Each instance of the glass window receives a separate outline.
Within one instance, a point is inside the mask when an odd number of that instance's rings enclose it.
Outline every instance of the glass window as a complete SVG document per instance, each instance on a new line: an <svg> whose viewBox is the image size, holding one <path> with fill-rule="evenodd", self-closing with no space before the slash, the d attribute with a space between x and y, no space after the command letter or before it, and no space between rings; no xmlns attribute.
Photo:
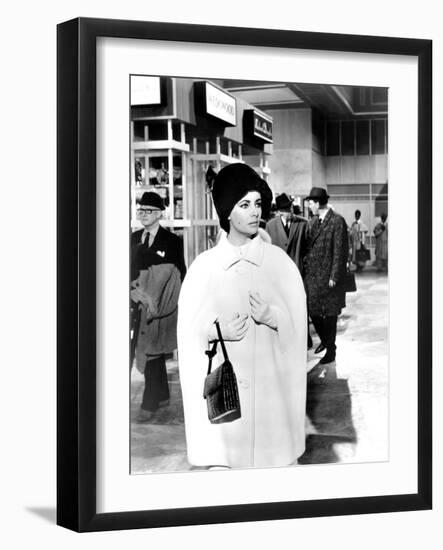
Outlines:
<svg viewBox="0 0 443 550"><path fill-rule="evenodd" d="M371 154L385 154L385 120L371 120Z"/></svg>
<svg viewBox="0 0 443 550"><path fill-rule="evenodd" d="M335 156L340 154L340 123L337 121L329 121L327 124L327 137L326 135L327 143L327 156Z"/></svg>
<svg viewBox="0 0 443 550"><path fill-rule="evenodd" d="M355 142L354 139L354 134L355 126L354 121L342 121L341 126L341 155L354 155L355 150L354 147Z"/></svg>
<svg viewBox="0 0 443 550"><path fill-rule="evenodd" d="M356 122L356 143L357 155L369 155L369 120L361 120Z"/></svg>

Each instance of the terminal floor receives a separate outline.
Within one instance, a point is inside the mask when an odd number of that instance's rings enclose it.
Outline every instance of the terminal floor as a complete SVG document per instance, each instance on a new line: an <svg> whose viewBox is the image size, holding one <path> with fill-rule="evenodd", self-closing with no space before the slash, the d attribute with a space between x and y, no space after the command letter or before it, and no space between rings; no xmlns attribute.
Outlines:
<svg viewBox="0 0 443 550"><path fill-rule="evenodd" d="M356 275L358 291L347 295L347 306L339 318L337 340L337 361L324 367L318 364L319 356L314 354L312 350L308 352L308 380L306 430L307 436L305 453L299 460L299 464L343 463L384 461L388 459L388 277L384 274L379 274L370 269ZM168 375L171 397L169 406L159 409L149 423L139 424L135 422L143 390L143 377L134 367L131 382L131 474L142 474L156 472L170 472L191 470L186 458L186 446L181 395L177 363L171 359L168 363ZM311 326L315 346L318 341Z"/></svg>

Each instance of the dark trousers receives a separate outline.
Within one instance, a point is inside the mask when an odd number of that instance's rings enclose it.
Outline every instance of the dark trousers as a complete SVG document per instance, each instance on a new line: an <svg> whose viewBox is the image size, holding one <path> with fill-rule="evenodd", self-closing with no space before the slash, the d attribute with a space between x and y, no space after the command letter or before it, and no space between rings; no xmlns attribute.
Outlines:
<svg viewBox="0 0 443 550"><path fill-rule="evenodd" d="M312 338L310 333L310 329L309 316L308 314L307 323L307 347L308 349L312 348L313 344Z"/></svg>
<svg viewBox="0 0 443 550"><path fill-rule="evenodd" d="M141 408L148 411L153 411L157 410L159 406L159 402L164 401L169 399L169 390L166 367L165 356L163 355L160 357L147 361L144 372L145 384Z"/></svg>
<svg viewBox="0 0 443 550"><path fill-rule="evenodd" d="M335 343L336 339L337 325L337 316L310 316L316 331L319 336L322 343L326 348L328 352L335 354L336 349L336 345Z"/></svg>

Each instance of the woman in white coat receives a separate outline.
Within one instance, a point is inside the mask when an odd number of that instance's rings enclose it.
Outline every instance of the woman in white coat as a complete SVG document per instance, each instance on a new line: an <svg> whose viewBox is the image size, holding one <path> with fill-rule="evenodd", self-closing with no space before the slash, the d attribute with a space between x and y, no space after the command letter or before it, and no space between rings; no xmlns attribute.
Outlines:
<svg viewBox="0 0 443 550"><path fill-rule="evenodd" d="M295 264L281 249L259 238L259 222L270 210L272 194L267 184L246 164L234 164L223 168L215 178L212 193L221 226L227 233L215 247L199 255L190 267L183 283L179 301L178 332L179 368L184 407L188 460L193 466L268 467L295 464L305 447L306 357L306 299L302 280ZM207 369L207 357L204 352L216 338L215 319L219 321L229 357L236 373L241 407L241 418L226 424L211 424L208 419L206 402L203 398L203 387ZM223 361L220 350L213 362L214 368Z"/></svg>

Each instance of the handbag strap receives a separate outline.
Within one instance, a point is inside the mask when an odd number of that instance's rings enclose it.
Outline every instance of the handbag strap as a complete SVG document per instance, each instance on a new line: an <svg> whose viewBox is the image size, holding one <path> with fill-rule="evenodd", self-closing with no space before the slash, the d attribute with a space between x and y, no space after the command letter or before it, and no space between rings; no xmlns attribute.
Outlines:
<svg viewBox="0 0 443 550"><path fill-rule="evenodd" d="M218 320L216 320L215 323L219 340L222 348L224 359L225 361L229 361L225 345L221 332L220 326Z"/></svg>
<svg viewBox="0 0 443 550"><path fill-rule="evenodd" d="M215 340L211 349L204 352L208 356L209 360L207 374L208 375L211 373L213 357L216 355L218 342L221 344L224 357L225 361L229 361L224 341L221 332L220 326L218 321L216 319L215 323L218 337L218 340Z"/></svg>
<svg viewBox="0 0 443 550"><path fill-rule="evenodd" d="M209 361L207 373L208 376L211 372L212 364L212 360L213 358L216 354L216 350L218 342L217 340L215 341L214 342L212 348L209 350L205 351L205 353L208 357L209 359Z"/></svg>

